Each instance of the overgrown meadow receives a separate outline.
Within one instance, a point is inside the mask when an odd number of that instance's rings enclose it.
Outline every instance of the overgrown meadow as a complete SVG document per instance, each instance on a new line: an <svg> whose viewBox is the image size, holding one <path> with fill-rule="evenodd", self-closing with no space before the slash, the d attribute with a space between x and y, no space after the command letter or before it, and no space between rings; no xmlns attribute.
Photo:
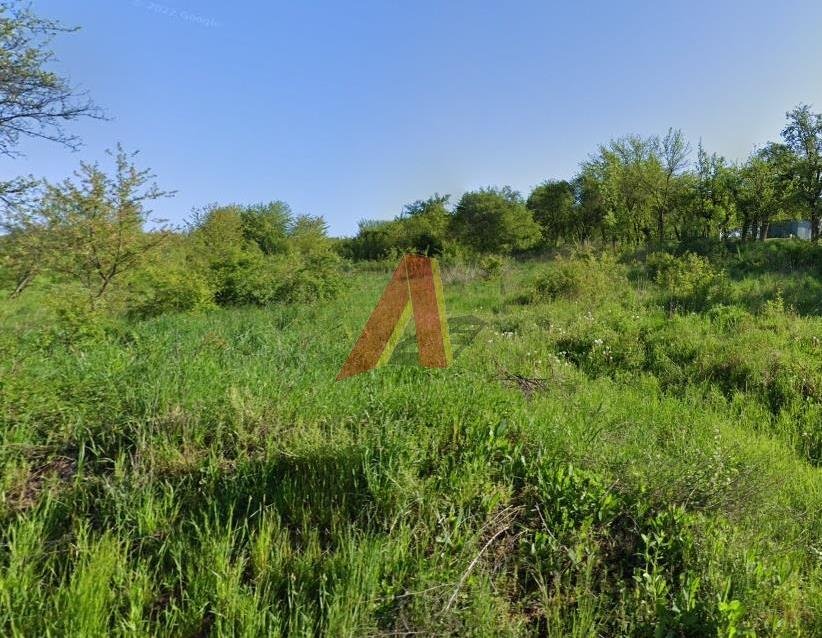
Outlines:
<svg viewBox="0 0 822 638"><path fill-rule="evenodd" d="M28 637L373 636L697 637L822 636L822 114L801 103L786 113L777 141L757 140L748 158L735 160L690 144L680 128L651 136L630 134L597 146L574 175L542 182L525 195L509 186L491 186L409 202L394 219L362 219L354 237L330 237L324 217L293 210L283 201L205 205L174 228L153 215L156 202L172 195L118 143L105 166L87 159L70 178L55 183L12 163L0 181L0 635ZM114 45L125 22L88 10L93 41L75 45L76 70L142 112L159 113L150 121L101 109L58 63L53 41L78 31L18 0L0 0L0 160L20 158L33 142L77 150L76 120L124 116L117 135L143 140L153 153L192 153L191 141L175 125L206 104L207 130L220 129L207 173L230 192L258 192L255 151L273 149L281 161L326 157L326 162L265 169L302 201L329 202L341 228L352 205L385 217L367 198L346 204L333 195L361 189L343 181L385 156L394 188L416 174L417 151L396 155L393 127L406 127L400 141L448 136L451 182L476 183L460 135L467 127L447 123L488 102L470 92L521 65L506 43L502 65L471 74L436 131L406 118L352 124L344 91L376 89L378 101L397 91L396 75L366 71L367 82L342 82L310 37L311 56L277 38L276 64L300 58L300 85L279 77L277 105L257 92L258 66L229 30L198 42L175 33L173 54L162 54L165 26L148 36L163 69L133 64L133 51ZM454 362L447 370L417 366L412 323L386 366L338 383L334 380L401 255L436 255L441 262ZM518 144L496 150L532 160L505 168L509 176L539 173L553 128L526 115L544 112L538 100L523 110L515 95L468 132L491 149L498 131ZM391 54L394 67L413 80L415 51L374 21L371 10L355 18L357 39L342 25L325 45L344 61ZM179 82L179 51L212 63L205 82ZM242 87L241 109L189 92L226 84ZM332 14L314 7L304 21L288 11L280 30L300 38L300 27ZM336 94L306 118L292 118L294 105L317 103L318 89ZM342 173L321 144L328 137L351 165ZM564 52L560 71L582 78L572 60L592 57ZM325 195L298 194L302 173ZM580 133L569 119L559 136L571 141ZM488 13L501 37L510 19ZM229 144L229 162L220 168L220 143ZM606 100L619 102L619 92L605 82ZM809 57L781 52L773 62ZM769 94L783 92L774 73ZM253 42L244 25L236 37Z"/></svg>
<svg viewBox="0 0 822 638"><path fill-rule="evenodd" d="M577 249L522 261L487 260L481 265L443 265L444 291L456 360L447 370L414 366L413 322L389 365L342 382L333 380L391 274L393 261L349 266L338 298L313 303L210 309L88 324L50 310L48 281L0 305L0 476L3 484L0 566L0 634L13 636L262 636L813 636L822 634L822 309L819 248L797 241L623 252Z"/></svg>

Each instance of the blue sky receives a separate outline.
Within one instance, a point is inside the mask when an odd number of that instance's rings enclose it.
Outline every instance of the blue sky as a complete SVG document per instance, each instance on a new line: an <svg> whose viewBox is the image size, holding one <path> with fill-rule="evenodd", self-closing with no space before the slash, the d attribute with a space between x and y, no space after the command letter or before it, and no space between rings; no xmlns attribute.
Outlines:
<svg viewBox="0 0 822 638"><path fill-rule="evenodd" d="M179 191L174 199L159 202L155 213L176 223L198 205L283 199L297 212L323 215L336 235L353 234L360 218L391 218L408 202L437 192L455 195L479 186L508 184L524 192L546 178L569 177L600 142L629 133L662 133L670 126L681 128L690 139L731 158L742 158L756 145L778 137L786 110L802 101L822 109L822 2L355 2L231 2L171 0L41 0L33 2L37 12L83 28L79 33L60 37L54 44L61 69L114 118L109 122L85 121L71 127L86 143L76 154L40 141L23 144L24 159L0 161L3 175L30 173L56 180L70 175L80 160L104 159L104 150L121 142L157 173L159 185Z"/></svg>

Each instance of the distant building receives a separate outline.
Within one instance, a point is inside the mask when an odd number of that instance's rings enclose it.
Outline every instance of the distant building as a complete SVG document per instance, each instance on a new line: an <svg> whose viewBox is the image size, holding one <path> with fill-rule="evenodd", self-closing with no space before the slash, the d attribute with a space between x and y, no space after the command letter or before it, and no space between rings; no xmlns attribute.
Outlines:
<svg viewBox="0 0 822 638"><path fill-rule="evenodd" d="M784 220L778 221L770 222L767 235L767 239L790 238L796 238L806 240L811 240L811 222L806 220ZM740 228L735 228L719 235L724 239L740 239L742 233ZM755 238L759 236L759 229L755 227L749 230L749 237Z"/></svg>
<svg viewBox="0 0 822 638"><path fill-rule="evenodd" d="M768 229L768 238L790 238L792 237L807 240L811 240L811 222L804 220L789 220L783 221L771 222Z"/></svg>

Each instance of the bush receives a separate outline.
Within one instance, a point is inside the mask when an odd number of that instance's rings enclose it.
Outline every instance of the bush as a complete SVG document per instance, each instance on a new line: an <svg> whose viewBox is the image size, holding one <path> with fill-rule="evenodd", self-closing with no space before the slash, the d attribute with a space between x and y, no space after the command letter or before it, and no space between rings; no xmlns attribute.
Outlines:
<svg viewBox="0 0 822 638"><path fill-rule="evenodd" d="M380 260L407 253L413 253L431 256L439 256L448 248L447 233L451 216L447 209L448 196L436 194L426 200L419 200L404 207L402 214L390 221L382 220L361 220L357 236L340 241L335 247L341 256L354 260Z"/></svg>
<svg viewBox="0 0 822 638"><path fill-rule="evenodd" d="M112 329L114 325L107 308L100 303L93 305L86 292L70 285L54 285L46 302L49 311L53 313L54 319L45 332L46 343L59 343L71 346L77 346L101 340Z"/></svg>
<svg viewBox="0 0 822 638"><path fill-rule="evenodd" d="M268 301L292 303L313 301L333 298L341 288L342 282L339 269L339 258L332 253L319 253L306 256L290 257L272 265L274 269L276 282L274 286L273 295Z"/></svg>
<svg viewBox="0 0 822 638"><path fill-rule="evenodd" d="M737 259L731 262L731 267L736 274L742 275L751 273L760 274L764 271L787 274L803 271L818 275L822 273L822 247L806 241L781 239L777 241L752 242L739 245L737 251Z"/></svg>
<svg viewBox="0 0 822 638"><path fill-rule="evenodd" d="M501 275L506 264L505 258L497 255L489 255L482 258L478 264L484 279L495 279Z"/></svg>
<svg viewBox="0 0 822 638"><path fill-rule="evenodd" d="M715 269L707 258L689 252L679 257L663 252L649 254L646 263L646 267L662 290L664 302L670 312L677 310L696 310L704 308L724 291L726 281L724 273Z"/></svg>
<svg viewBox="0 0 822 638"><path fill-rule="evenodd" d="M523 292L514 297L514 301L522 304L545 302L560 299L574 299L582 297L588 302L594 305L600 305L607 300L613 299L614 294L618 294L620 303L626 303L625 291L629 290L625 267L617 262L611 253L596 255L586 249L579 249L571 258L558 256L537 272Z"/></svg>
<svg viewBox="0 0 822 638"><path fill-rule="evenodd" d="M130 287L131 291L127 314L133 317L142 319L161 315L167 313L204 310L214 307L214 299L215 291L203 273L177 265L171 264L166 267L156 266L138 273Z"/></svg>
<svg viewBox="0 0 822 638"><path fill-rule="evenodd" d="M291 217L289 211L280 204L266 206L213 208L202 220L192 237L192 263L197 264L214 293L214 301L221 305L265 305L282 302L302 302L333 297L340 288L340 259L326 235L325 222L320 218L304 216Z"/></svg>
<svg viewBox="0 0 822 638"><path fill-rule="evenodd" d="M508 253L530 249L537 244L541 237L541 230L519 194L508 187L504 187L500 189L488 188L465 193L455 208L452 218L452 232L459 242L478 253Z"/></svg>
<svg viewBox="0 0 822 638"><path fill-rule="evenodd" d="M553 300L561 297L566 298L574 297L582 290L585 280L582 264L559 258L540 274L536 278L533 285L533 292L535 300Z"/></svg>
<svg viewBox="0 0 822 638"><path fill-rule="evenodd" d="M437 257L439 264L444 267L457 266L464 266L471 262L466 248L453 242L449 242L444 245L443 251Z"/></svg>

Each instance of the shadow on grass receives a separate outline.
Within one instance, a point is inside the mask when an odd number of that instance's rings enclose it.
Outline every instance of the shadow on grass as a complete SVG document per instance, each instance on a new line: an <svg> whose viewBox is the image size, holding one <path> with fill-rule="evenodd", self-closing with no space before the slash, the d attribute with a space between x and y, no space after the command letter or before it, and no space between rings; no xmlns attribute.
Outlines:
<svg viewBox="0 0 822 638"><path fill-rule="evenodd" d="M453 359L456 360L473 341L479 333L488 323L473 315L464 315L448 319L448 329L452 350ZM390 365L406 365L410 366L419 365L416 335L413 330L409 330L410 334L406 334L397 345L389 361Z"/></svg>
<svg viewBox="0 0 822 638"><path fill-rule="evenodd" d="M213 517L219 519L252 520L264 509L272 508L278 513L284 526L296 530L311 528L319 530L322 538L342 524L352 524L368 527L371 516L373 502L366 475L362 451L349 446L336 446L328 444L316 448L299 457L281 454L271 458L241 462L237 467L217 472L209 486L189 484L182 499L181 508L184 517L196 520Z"/></svg>
<svg viewBox="0 0 822 638"><path fill-rule="evenodd" d="M732 302L743 306L751 312L759 312L767 302L781 296L785 306L792 308L800 315L822 315L822 278L808 274L795 273L790 275L786 274L770 281L747 279L742 278L735 283L735 289L732 294Z"/></svg>

